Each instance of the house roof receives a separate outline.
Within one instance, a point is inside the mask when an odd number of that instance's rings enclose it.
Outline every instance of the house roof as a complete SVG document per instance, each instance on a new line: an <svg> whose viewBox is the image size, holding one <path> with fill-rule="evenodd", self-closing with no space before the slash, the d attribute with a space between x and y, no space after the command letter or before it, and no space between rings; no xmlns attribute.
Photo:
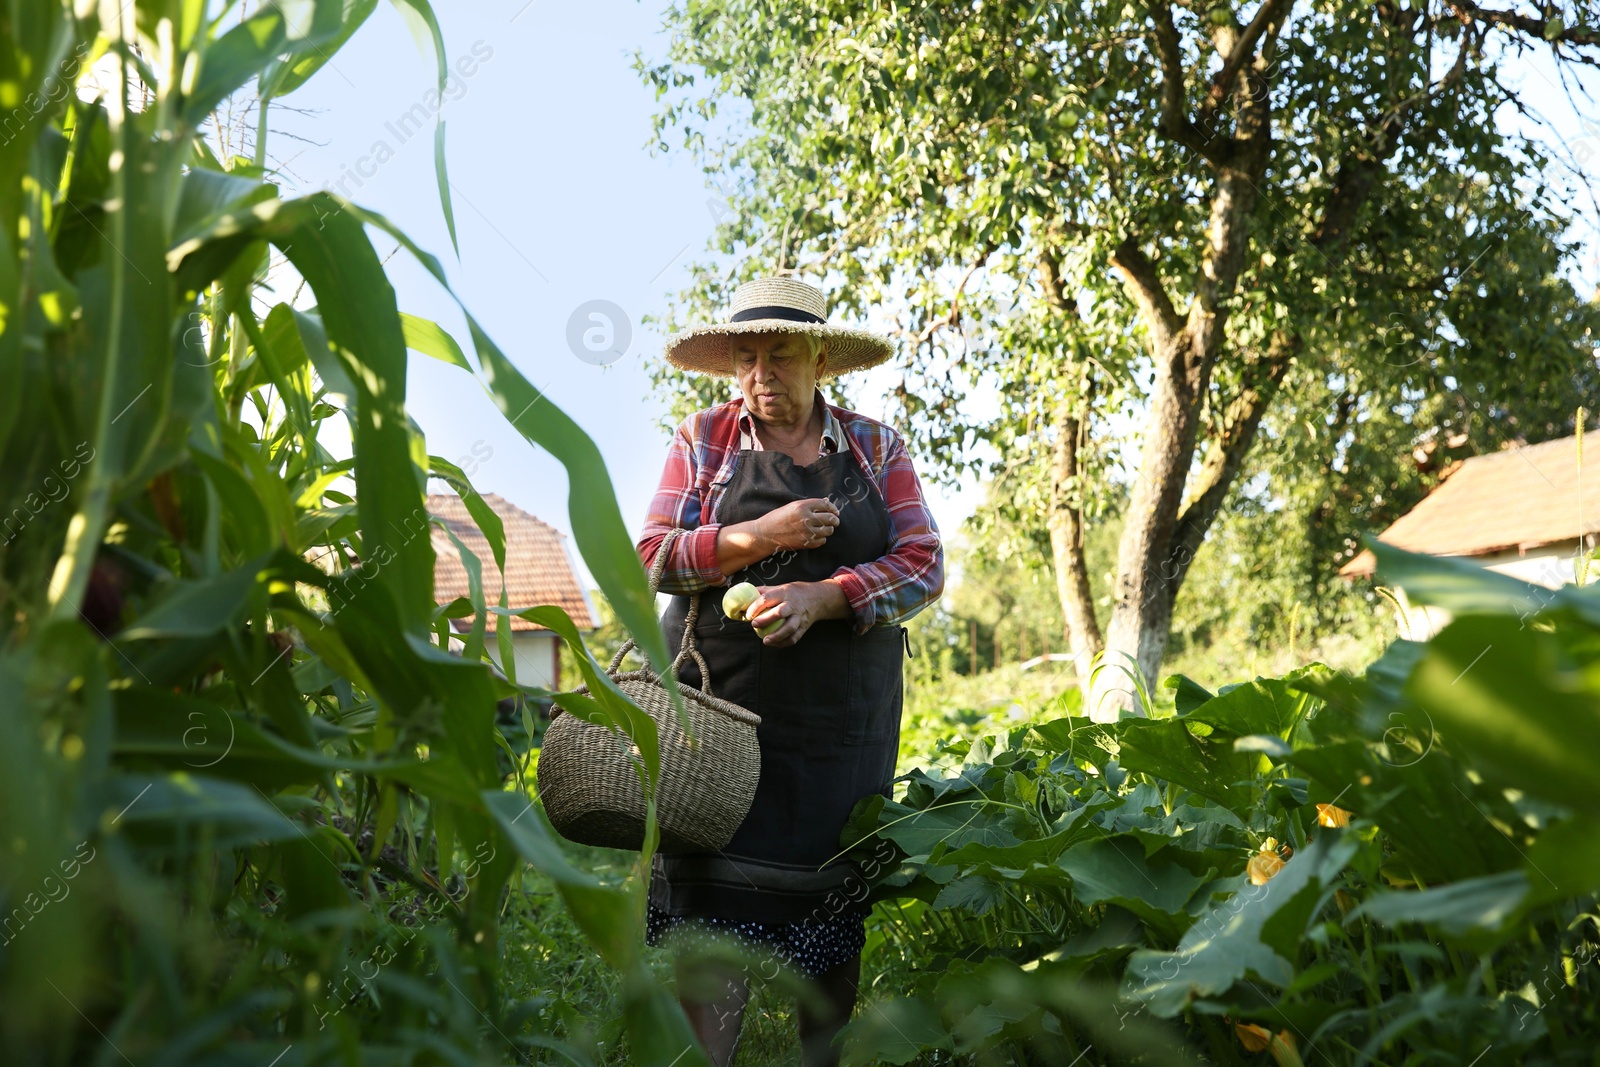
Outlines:
<svg viewBox="0 0 1600 1067"><path fill-rule="evenodd" d="M1477 556L1513 549L1526 549L1571 540L1600 530L1600 429L1584 434L1585 461L1580 472L1576 436L1475 456L1464 461L1425 498L1378 536L1380 541L1408 551L1444 556ZM1339 570L1346 577L1371 574L1375 566L1371 551L1364 550Z"/></svg>
<svg viewBox="0 0 1600 1067"><path fill-rule="evenodd" d="M581 631L595 628L596 614L577 575L563 533L497 495L484 493L481 498L503 520L505 539L505 584L508 604L514 611L541 605L554 605L563 608ZM426 507L480 560L485 598L491 604L498 601L499 577L490 545L470 515L462 498L454 494L429 494ZM469 595L468 575L457 548L445 531L433 525L431 535L436 555L434 596L440 606ZM509 621L513 633L546 629L529 621L515 617ZM463 633L471 629L472 616L452 620L452 628ZM491 613L486 621L487 632L495 632L499 616Z"/></svg>

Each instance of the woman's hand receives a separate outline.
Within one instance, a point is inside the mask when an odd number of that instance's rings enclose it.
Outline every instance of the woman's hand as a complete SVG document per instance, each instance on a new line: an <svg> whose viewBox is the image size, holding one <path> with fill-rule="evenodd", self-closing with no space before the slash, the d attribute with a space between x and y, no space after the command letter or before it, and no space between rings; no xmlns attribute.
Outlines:
<svg viewBox="0 0 1600 1067"><path fill-rule="evenodd" d="M772 547L772 551L799 550L821 547L840 523L840 509L827 498L810 498L795 501L778 508L757 520L762 538Z"/></svg>
<svg viewBox="0 0 1600 1067"><path fill-rule="evenodd" d="M716 544L717 562L724 575L731 576L782 551L796 551L822 546L839 524L839 508L826 498L809 498L788 503L756 519L724 526L719 530Z"/></svg>
<svg viewBox="0 0 1600 1067"><path fill-rule="evenodd" d="M796 582L760 588L760 596L747 610L745 617L756 627L782 619L780 628L762 638L764 644L771 647L788 647L797 643L815 622L822 619L849 618L853 613L842 587L830 578L819 582Z"/></svg>

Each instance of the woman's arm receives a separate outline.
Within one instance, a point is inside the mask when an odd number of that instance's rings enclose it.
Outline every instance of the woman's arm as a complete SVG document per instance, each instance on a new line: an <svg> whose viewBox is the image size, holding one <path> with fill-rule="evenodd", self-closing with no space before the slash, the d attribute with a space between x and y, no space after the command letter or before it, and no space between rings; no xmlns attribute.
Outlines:
<svg viewBox="0 0 1600 1067"><path fill-rule="evenodd" d="M889 510L892 531L889 549L881 558L858 566L839 568L831 578L842 587L855 618L857 631L864 631L875 623L898 623L913 617L941 595L944 583L944 553L941 538L902 438L894 433L884 467L876 482Z"/></svg>
<svg viewBox="0 0 1600 1067"><path fill-rule="evenodd" d="M796 644L817 620L854 617L856 630L861 633L876 623L899 623L915 615L943 593L944 553L938 531L902 441L887 427L882 427L889 450L877 480L878 488L887 505L891 524L891 542L885 555L862 565L839 568L832 576L819 582L793 582L764 588L747 613L757 625L782 619L783 626L762 639L768 646L781 647Z"/></svg>
<svg viewBox="0 0 1600 1067"><path fill-rule="evenodd" d="M781 551L821 547L840 522L838 506L826 498L809 498L791 502L757 519L721 527L717 539L717 558L724 574L730 576Z"/></svg>
<svg viewBox="0 0 1600 1067"><path fill-rule="evenodd" d="M636 548L647 571L652 567L666 534L674 528L689 531L676 538L670 547L659 588L661 592L675 594L693 593L724 582L725 577L717 561L717 545L721 524L701 524L701 501L692 427L697 416L692 416L679 425L672 440L658 486L648 509L644 528Z"/></svg>
<svg viewBox="0 0 1600 1067"><path fill-rule="evenodd" d="M716 542L716 556L718 565L724 575L731 575L776 553L779 549L765 530L760 519L720 527Z"/></svg>
<svg viewBox="0 0 1600 1067"><path fill-rule="evenodd" d="M734 524L702 523L701 500L691 418L680 425L673 438L658 487L650 505L644 530L635 547L648 571L667 533L675 527L687 531L671 545L660 585L661 592L686 594L725 584L727 577L780 551L819 547L838 525L838 507L824 498L795 501L754 520Z"/></svg>

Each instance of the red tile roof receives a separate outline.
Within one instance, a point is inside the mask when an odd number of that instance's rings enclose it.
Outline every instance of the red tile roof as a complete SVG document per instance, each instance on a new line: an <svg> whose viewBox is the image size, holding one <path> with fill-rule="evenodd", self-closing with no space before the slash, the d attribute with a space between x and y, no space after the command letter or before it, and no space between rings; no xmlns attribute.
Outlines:
<svg viewBox="0 0 1600 1067"><path fill-rule="evenodd" d="M1583 436L1584 460L1580 472L1576 436L1470 457L1412 509L1379 535L1379 541L1410 551L1443 556L1477 556L1517 548L1526 549L1573 539L1600 530L1600 429ZM1371 574L1375 560L1365 549L1339 570L1345 577Z"/></svg>
<svg viewBox="0 0 1600 1067"><path fill-rule="evenodd" d="M516 610L543 605L555 605L564 609L581 631L595 628L595 615L573 566L564 534L493 493L481 497L503 521L506 545L505 582L509 606ZM500 577L489 543L472 519L463 500L455 494L429 494L426 501L429 512L441 520L480 561L486 602L493 604L498 600ZM434 600L441 605L468 595L468 576L457 549L446 533L435 525L430 531L436 555ZM545 629L519 617L510 621L513 632ZM471 629L471 616L451 621L454 628L462 633ZM494 633L499 616L490 613L486 630Z"/></svg>

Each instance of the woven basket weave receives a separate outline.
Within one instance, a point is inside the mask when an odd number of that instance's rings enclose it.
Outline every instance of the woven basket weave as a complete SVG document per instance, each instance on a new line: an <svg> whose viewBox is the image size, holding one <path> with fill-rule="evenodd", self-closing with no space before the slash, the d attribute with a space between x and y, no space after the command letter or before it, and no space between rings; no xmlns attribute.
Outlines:
<svg viewBox="0 0 1600 1067"><path fill-rule="evenodd" d="M701 670L702 690L679 689L695 740L691 744L657 675L648 669L620 671L622 660L636 646L630 639L615 656L606 672L626 695L655 721L659 736L660 774L655 792L660 852L665 854L721 850L748 814L759 780L758 714L710 694L710 672L693 639L701 599L697 594L691 602L678 655L670 669L675 673L685 660L692 657ZM642 849L645 826L645 804L636 767L639 757L630 737L619 730L593 723L555 708L537 761L536 787L553 826L569 841L634 851ZM673 530L659 547L649 579L652 592L657 590L670 545L680 531Z"/></svg>

